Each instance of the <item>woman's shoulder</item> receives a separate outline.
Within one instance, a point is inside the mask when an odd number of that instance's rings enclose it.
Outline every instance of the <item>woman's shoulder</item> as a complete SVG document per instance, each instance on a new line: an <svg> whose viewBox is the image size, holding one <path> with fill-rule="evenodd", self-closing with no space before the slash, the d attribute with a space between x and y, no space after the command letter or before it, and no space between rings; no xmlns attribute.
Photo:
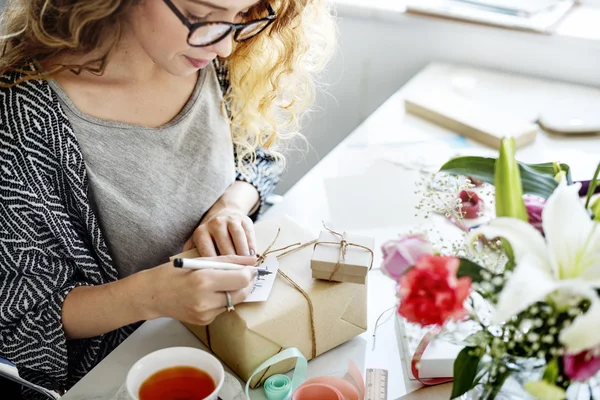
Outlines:
<svg viewBox="0 0 600 400"><path fill-rule="evenodd" d="M0 171L0 181L7 179L16 179L25 187L40 189L46 185L57 185L54 181L39 179L40 173L45 177L57 176L56 171L75 165L78 172L81 157L78 152L72 150L72 135L69 122L48 82L40 79L23 80L23 74L13 72L0 76L0 142L3 146L3 154L12 161ZM39 193L47 193L46 187Z"/></svg>
<svg viewBox="0 0 600 400"><path fill-rule="evenodd" d="M15 71L5 73L0 76L0 95L4 100L0 106L7 109L24 104L30 104L34 102L37 109L56 106L57 99L47 81L43 79L30 77L23 72ZM26 110L20 110L31 112L31 108Z"/></svg>
<svg viewBox="0 0 600 400"><path fill-rule="evenodd" d="M1 123L2 127L1 131L15 141L20 141L24 138L46 141L61 134L64 126L69 125L66 116L62 111L58 98L46 80L40 79L30 79L24 73L16 72L10 72L0 76L0 115L2 115Z"/></svg>

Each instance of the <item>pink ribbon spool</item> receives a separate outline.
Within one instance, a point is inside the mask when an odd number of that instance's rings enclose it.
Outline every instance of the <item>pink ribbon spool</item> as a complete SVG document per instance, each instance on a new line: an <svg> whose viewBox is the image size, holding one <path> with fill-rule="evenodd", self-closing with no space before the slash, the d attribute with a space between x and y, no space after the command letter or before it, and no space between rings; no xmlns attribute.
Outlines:
<svg viewBox="0 0 600 400"><path fill-rule="evenodd" d="M334 387L329 385L314 383L316 384L304 384L297 389L293 395L292 400L306 400L310 399L331 400L345 400L345 399L341 392Z"/></svg>
<svg viewBox="0 0 600 400"><path fill-rule="evenodd" d="M329 377L325 376L313 378L305 382L297 388L290 400L363 400L365 393L364 380L358 368L354 362L349 361L349 374L354 381L354 384L347 380L336 377Z"/></svg>

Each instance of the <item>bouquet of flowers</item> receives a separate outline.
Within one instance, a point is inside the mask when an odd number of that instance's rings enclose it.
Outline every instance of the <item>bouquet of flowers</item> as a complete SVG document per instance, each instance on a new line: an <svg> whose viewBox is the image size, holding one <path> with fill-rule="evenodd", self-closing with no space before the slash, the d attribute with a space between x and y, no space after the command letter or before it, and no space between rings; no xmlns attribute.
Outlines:
<svg viewBox="0 0 600 400"><path fill-rule="evenodd" d="M422 210L440 212L462 230L461 242L436 248L425 234L408 234L384 243L382 271L397 282L398 314L407 321L439 333L461 324L468 324L473 329L460 345L465 345L454 362L453 390L450 398L470 398L497 399L502 398L556 400L576 398L593 399L598 392L596 377L600 369L600 199L594 195L598 182L599 165L592 180L583 187L581 182L572 183L568 165L553 163L531 165L517 162L514 155L514 140L505 137L497 158L459 157L447 162L427 185ZM486 216L481 205L486 194L491 195L495 211ZM506 392L510 381L522 390L512 397ZM467 228L468 220L476 218L485 222ZM489 312L483 315L476 302L484 302ZM459 183L448 193L450 180Z"/></svg>

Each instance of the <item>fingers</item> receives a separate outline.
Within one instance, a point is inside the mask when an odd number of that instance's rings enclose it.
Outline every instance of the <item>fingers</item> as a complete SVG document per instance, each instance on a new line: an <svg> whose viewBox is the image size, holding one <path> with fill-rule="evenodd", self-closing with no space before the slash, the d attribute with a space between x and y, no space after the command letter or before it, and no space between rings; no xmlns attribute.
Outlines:
<svg viewBox="0 0 600 400"><path fill-rule="evenodd" d="M252 284L257 273L254 267L249 266L240 270L230 271L232 270L203 270L202 273L203 286L209 288L212 292L235 291L240 290L249 286Z"/></svg>
<svg viewBox="0 0 600 400"><path fill-rule="evenodd" d="M206 229L198 228L194 234L195 243L199 254L202 257L215 257L217 254L213 241L213 239L209 232Z"/></svg>
<svg viewBox="0 0 600 400"><path fill-rule="evenodd" d="M197 317L195 323L202 325L208 325L219 315L227 310L228 303L227 300L227 295L223 292L213 292L207 301L210 305L210 308ZM248 296L251 293L252 285L239 290L233 291L229 291L233 306L242 303Z"/></svg>
<svg viewBox="0 0 600 400"><path fill-rule="evenodd" d="M254 227L252 220L249 218L247 218L242 221L242 226L244 230L246 238L249 251L247 254L254 255L256 254L256 243Z"/></svg>
<svg viewBox="0 0 600 400"><path fill-rule="evenodd" d="M218 254L223 255L249 255L256 254L256 243L253 222L247 217L217 217L198 227L194 235L195 244L201 257L212 257Z"/></svg>
<svg viewBox="0 0 600 400"><path fill-rule="evenodd" d="M248 241L246 233L241 223L230 223L228 226L229 233L232 239L235 246L235 250L238 255L250 255Z"/></svg>
<svg viewBox="0 0 600 400"><path fill-rule="evenodd" d="M236 291L231 291L227 292L230 294L232 300L232 304L235 305L242 303L248 296L252 289L251 285L247 287ZM216 295L220 296L221 300L219 306L226 309L227 305L227 298L225 292L217 292Z"/></svg>
<svg viewBox="0 0 600 400"><path fill-rule="evenodd" d="M230 256L225 256L211 257L210 260L213 261L223 262L244 265L252 266L256 264L257 260L257 256L248 256L232 255L228 255Z"/></svg>
<svg viewBox="0 0 600 400"><path fill-rule="evenodd" d="M248 296L251 292L252 286L247 287L236 291L228 291L231 297L232 305L236 305L242 303ZM217 292L213 294L216 295L215 307L215 311L221 311L221 310L225 311L228 305L227 301L227 297L225 292Z"/></svg>
<svg viewBox="0 0 600 400"><path fill-rule="evenodd" d="M227 224L220 224L209 230L217 246L220 255L235 255L236 253L235 248L229 233Z"/></svg>
<svg viewBox="0 0 600 400"><path fill-rule="evenodd" d="M184 245L182 249L182 252L186 252L186 251L190 250L195 247L194 241L192 236L192 238L188 239Z"/></svg>
<svg viewBox="0 0 600 400"><path fill-rule="evenodd" d="M166 276L158 281L168 283L167 290L158 290L163 296L163 301L158 301L167 309L158 315L168 316L186 322L199 325L208 325L221 313L226 310L228 304L226 292L231 295L232 304L238 304L244 301L251 292L257 272L253 265L257 262L255 256L244 256L230 255L217 257L203 258L209 260L236 264L241 266L241 269L233 270L203 269L198 270L174 268L172 263L167 263L157 267L157 271L163 271Z"/></svg>

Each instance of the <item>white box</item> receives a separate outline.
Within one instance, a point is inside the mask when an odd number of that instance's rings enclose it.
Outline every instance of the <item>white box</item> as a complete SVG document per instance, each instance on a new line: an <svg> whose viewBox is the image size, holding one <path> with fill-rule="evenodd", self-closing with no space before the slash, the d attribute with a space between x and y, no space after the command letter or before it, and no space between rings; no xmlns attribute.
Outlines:
<svg viewBox="0 0 600 400"><path fill-rule="evenodd" d="M445 378L449 378L453 377L453 368L454 362L460 352L464 347L440 340L435 340L428 345L420 361L420 379ZM411 361L419 343L427 332L427 330L406 322L403 317L395 313L396 325L396 334L402 359L406 366L407 376L412 380L416 379L412 373Z"/></svg>

